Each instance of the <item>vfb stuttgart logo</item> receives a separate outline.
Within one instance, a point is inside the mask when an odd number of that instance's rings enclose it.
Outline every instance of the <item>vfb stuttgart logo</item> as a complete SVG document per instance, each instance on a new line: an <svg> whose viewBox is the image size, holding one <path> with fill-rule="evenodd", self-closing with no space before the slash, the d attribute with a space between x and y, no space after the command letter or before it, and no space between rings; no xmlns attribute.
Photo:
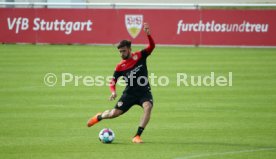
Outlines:
<svg viewBox="0 0 276 159"><path fill-rule="evenodd" d="M131 36L132 38L136 38L139 34L142 28L143 22L143 15L125 15L125 24L128 32Z"/></svg>

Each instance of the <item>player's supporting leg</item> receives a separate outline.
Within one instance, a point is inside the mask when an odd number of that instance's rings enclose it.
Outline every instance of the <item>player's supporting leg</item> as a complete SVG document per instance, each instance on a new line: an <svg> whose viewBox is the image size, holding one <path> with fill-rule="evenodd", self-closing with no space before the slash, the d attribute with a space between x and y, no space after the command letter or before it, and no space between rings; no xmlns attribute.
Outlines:
<svg viewBox="0 0 276 159"><path fill-rule="evenodd" d="M148 123L150 119L152 107L153 107L151 103L147 101L142 104L144 111L144 113L141 119L140 124L139 126L136 134L132 141L135 143L141 143L143 142L141 138L142 137L140 137L143 132L144 129Z"/></svg>
<svg viewBox="0 0 276 159"><path fill-rule="evenodd" d="M110 111L111 110L107 110L102 113L98 113L94 116L88 120L87 125L89 127L93 126L94 125L103 119L109 119L117 117L121 115L122 113L123 115L123 111L118 109L113 109Z"/></svg>

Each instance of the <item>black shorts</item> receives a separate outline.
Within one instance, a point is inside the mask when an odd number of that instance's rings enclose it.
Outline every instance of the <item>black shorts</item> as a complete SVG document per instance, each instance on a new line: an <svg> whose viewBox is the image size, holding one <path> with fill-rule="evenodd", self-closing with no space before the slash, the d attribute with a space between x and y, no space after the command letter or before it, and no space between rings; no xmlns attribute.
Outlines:
<svg viewBox="0 0 276 159"><path fill-rule="evenodd" d="M124 111L122 112L127 112L132 106L136 104L142 106L143 103L147 101L149 101L153 106L153 98L151 92L148 91L148 92L136 94L132 94L124 93L123 94L118 101L115 106L115 109L118 109Z"/></svg>

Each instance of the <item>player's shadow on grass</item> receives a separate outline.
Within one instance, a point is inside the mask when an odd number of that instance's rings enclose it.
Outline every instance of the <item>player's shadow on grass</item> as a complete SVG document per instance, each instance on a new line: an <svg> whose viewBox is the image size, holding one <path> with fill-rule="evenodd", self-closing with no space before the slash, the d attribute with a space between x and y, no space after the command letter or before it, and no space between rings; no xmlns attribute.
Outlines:
<svg viewBox="0 0 276 159"><path fill-rule="evenodd" d="M113 143L109 145L128 145L132 143L130 142L113 142Z"/></svg>

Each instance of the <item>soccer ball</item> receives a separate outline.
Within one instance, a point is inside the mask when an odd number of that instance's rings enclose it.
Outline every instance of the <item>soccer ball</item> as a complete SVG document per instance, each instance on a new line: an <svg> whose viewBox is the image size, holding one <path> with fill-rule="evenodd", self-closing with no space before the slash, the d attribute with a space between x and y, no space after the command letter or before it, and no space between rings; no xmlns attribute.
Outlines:
<svg viewBox="0 0 276 159"><path fill-rule="evenodd" d="M112 141L113 141L115 137L115 133L110 129L109 128L105 128L101 130L99 134L99 140L103 143L112 143Z"/></svg>

